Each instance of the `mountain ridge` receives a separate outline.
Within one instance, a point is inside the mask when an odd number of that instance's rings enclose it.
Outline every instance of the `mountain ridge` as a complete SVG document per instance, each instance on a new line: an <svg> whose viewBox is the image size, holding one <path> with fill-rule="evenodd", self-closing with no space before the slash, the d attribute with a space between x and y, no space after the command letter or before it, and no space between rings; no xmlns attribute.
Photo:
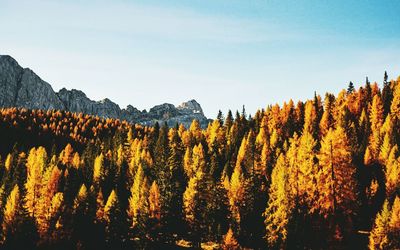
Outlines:
<svg viewBox="0 0 400 250"><path fill-rule="evenodd" d="M189 127L193 119L197 119L202 127L206 127L210 120L204 114L200 104L196 100L192 99L177 106L167 103L159 104L147 110L141 111L129 104L126 108L122 108L116 103L107 98L98 101L92 100L82 91L74 88L70 90L63 88L57 92L53 90L51 84L43 80L34 71L29 68L24 68L12 57L8 55L0 55L0 107L20 107L34 109L41 109L45 110L54 109L64 110L74 112L80 112L101 117L125 120L132 123L137 123L149 126L153 125L157 122L162 123L166 122L171 127L177 123Z"/></svg>

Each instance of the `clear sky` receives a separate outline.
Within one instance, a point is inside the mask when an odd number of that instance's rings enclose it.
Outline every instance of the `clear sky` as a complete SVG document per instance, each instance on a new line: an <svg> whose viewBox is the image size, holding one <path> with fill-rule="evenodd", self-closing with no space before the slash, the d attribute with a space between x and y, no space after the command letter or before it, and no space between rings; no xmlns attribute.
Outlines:
<svg viewBox="0 0 400 250"><path fill-rule="evenodd" d="M142 110L165 102L176 104L195 98L202 106L207 116L214 119L219 109L223 111L240 109L244 103L247 111L253 113L259 108L265 108L268 104L281 103L291 98L295 100L311 98L315 90L322 95L327 91L335 93L346 87L350 79L357 87L365 82L365 76L381 84L385 69L391 78L397 78L400 72L400 1L323 1L274 1L230 0L166 1L162 0L130 1L115 0L111 1L36 1L0 0L0 54L10 54L24 67L29 67L58 90L62 87L81 89L92 99L98 100L108 97L122 107L130 104Z"/></svg>

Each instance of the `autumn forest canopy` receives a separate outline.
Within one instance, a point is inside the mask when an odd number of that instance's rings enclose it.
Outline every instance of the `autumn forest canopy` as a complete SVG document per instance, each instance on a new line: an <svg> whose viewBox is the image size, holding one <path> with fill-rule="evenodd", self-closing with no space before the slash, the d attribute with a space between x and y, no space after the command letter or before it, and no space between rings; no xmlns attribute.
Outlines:
<svg viewBox="0 0 400 250"><path fill-rule="evenodd" d="M7 249L171 249L188 247L218 249L400 249L400 77L389 81L386 71L382 83L370 83L368 78L363 86L357 89L352 84L337 94L315 95L313 99L295 103L291 100L281 105L271 105L250 116L245 111L221 113L203 130L195 119L189 128L179 125L172 127L158 123L152 127L133 125L128 122L57 110L46 111L12 108L0 109L0 246Z"/></svg>

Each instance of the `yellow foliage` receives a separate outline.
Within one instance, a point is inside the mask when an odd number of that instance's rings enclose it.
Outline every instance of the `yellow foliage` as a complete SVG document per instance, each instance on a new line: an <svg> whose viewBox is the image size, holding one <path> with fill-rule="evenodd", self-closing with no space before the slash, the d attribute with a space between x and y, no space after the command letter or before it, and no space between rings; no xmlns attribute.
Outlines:
<svg viewBox="0 0 400 250"><path fill-rule="evenodd" d="M390 213L388 201L385 201L385 202L381 211L377 214L374 225L370 234L369 239L369 249L373 250L378 249L383 249L387 248L389 241L388 236L388 232L389 226L388 226L390 218Z"/></svg>
<svg viewBox="0 0 400 250"><path fill-rule="evenodd" d="M203 175L202 171L197 171L196 175L192 177L189 181L188 185L183 195L183 208L185 216L185 220L191 225L193 225L197 223L196 218L197 211L196 211L198 199L197 198L199 190L199 182Z"/></svg>
<svg viewBox="0 0 400 250"><path fill-rule="evenodd" d="M233 218L238 222L240 222L240 211L239 213L240 206L244 199L245 193L245 179L244 177L240 166L236 165L236 166L230 180L230 186L228 194L230 207Z"/></svg>
<svg viewBox="0 0 400 250"><path fill-rule="evenodd" d="M149 212L150 218L153 218L159 220L161 219L161 212L160 197L160 193L159 188L155 180L153 182L150 188L149 195Z"/></svg>
<svg viewBox="0 0 400 250"><path fill-rule="evenodd" d="M13 162L12 155L10 154L8 154L6 158L5 165L5 169L9 172L12 166Z"/></svg>
<svg viewBox="0 0 400 250"><path fill-rule="evenodd" d="M231 228L229 228L228 232L224 235L223 240L222 249L225 250L235 250L240 249L240 247L235 237L234 236L233 232Z"/></svg>
<svg viewBox="0 0 400 250"><path fill-rule="evenodd" d="M2 226L3 232L7 232L5 231L9 230L13 231L16 230L15 225L14 225L18 215L19 211L19 205L21 201L20 198L20 193L18 185L15 185L7 199L3 212L3 221Z"/></svg>
<svg viewBox="0 0 400 250"><path fill-rule="evenodd" d="M319 194L319 199L317 203L322 214L327 215L339 207L346 214L351 214L354 210L354 203L356 199L355 167L352 162L350 147L348 139L345 132L341 126L339 126L334 130L330 130L322 140L320 152L318 156L320 168L320 170L317 176L317 182ZM335 202L337 207L334 208Z"/></svg>
<svg viewBox="0 0 400 250"><path fill-rule="evenodd" d="M93 173L93 183L97 185L99 185L102 177L103 175L103 168L104 156L102 152L100 155L96 157L94 164Z"/></svg>
<svg viewBox="0 0 400 250"><path fill-rule="evenodd" d="M386 175L386 192L389 197L398 189L400 188L400 158L396 158L396 157L398 153L398 147L396 144L392 149L386 162L385 177Z"/></svg>
<svg viewBox="0 0 400 250"><path fill-rule="evenodd" d="M110 223L112 219L112 215L111 213L113 209L117 206L118 206L118 198L115 190L112 190L112 191L109 196L105 205L104 210L104 220L108 223Z"/></svg>
<svg viewBox="0 0 400 250"><path fill-rule="evenodd" d="M267 231L266 238L269 246L272 248L284 249L288 233L288 229L287 227L292 207L290 200L290 189L288 183L288 164L287 160L283 154L281 154L278 159L275 167L272 172L271 181L271 185L269 191L269 199L267 207L264 213L265 218L266 230Z"/></svg>
<svg viewBox="0 0 400 250"><path fill-rule="evenodd" d="M40 196L42 187L42 183L43 179L42 177L46 164L47 159L47 155L46 150L42 147L36 148L38 149L32 148L30 151L27 161L27 180L25 184L26 191L25 200L25 206L30 216L36 216L36 212L38 209L38 203Z"/></svg>

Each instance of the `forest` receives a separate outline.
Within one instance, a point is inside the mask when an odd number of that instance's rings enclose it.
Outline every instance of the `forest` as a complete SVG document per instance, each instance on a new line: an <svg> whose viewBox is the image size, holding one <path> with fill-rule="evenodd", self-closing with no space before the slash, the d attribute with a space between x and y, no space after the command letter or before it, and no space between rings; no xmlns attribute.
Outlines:
<svg viewBox="0 0 400 250"><path fill-rule="evenodd" d="M336 95L328 93L322 96L315 93L312 99L295 103L291 100L280 105L270 105L251 116L246 114L245 108L240 112L223 114L220 110L215 119L203 130L195 119L189 128L177 124L174 128L160 123L148 127L117 120L55 110L46 111L17 108L4 108L0 110L0 247L4 249L238 249L400 249L400 77L390 81L385 71L382 83L370 83L368 79L357 90L352 82Z"/></svg>

